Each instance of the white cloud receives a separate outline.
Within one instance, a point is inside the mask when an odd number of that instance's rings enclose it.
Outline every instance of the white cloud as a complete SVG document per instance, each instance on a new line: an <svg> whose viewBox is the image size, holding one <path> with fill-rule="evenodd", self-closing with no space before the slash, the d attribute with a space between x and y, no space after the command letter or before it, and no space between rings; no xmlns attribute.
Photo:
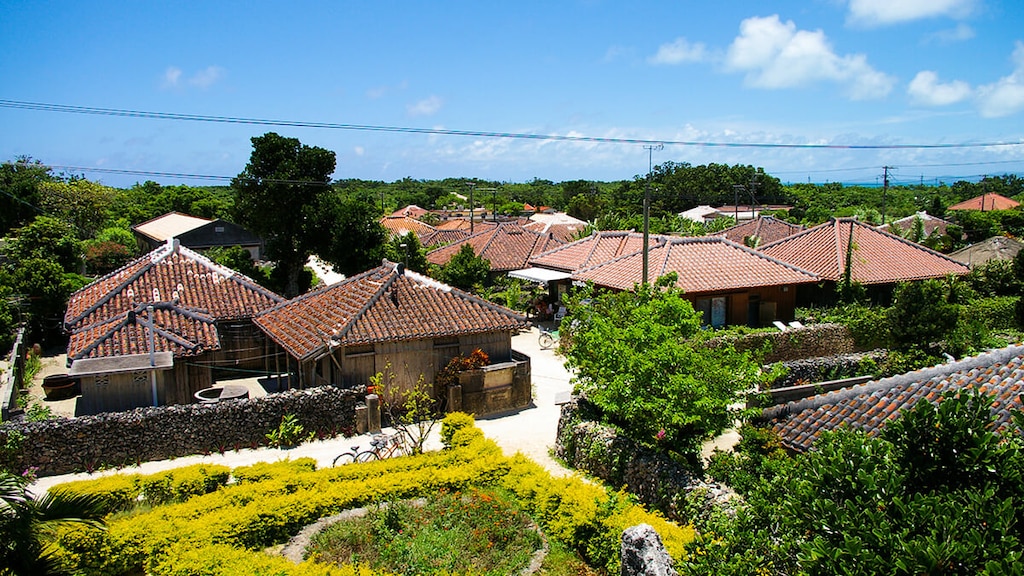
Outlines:
<svg viewBox="0 0 1024 576"><path fill-rule="evenodd" d="M979 86L977 90L979 111L983 117L1001 117L1011 115L1024 110L1024 42L1017 41L1012 57L1015 67L1012 73L991 84Z"/></svg>
<svg viewBox="0 0 1024 576"><path fill-rule="evenodd" d="M835 54L822 30L812 31L798 30L792 21L781 22L777 14L769 17L755 17L744 20L740 26L740 33L729 47L725 61L727 69L745 72L747 85L768 89L792 88L807 85L820 81L830 81L844 86L849 97L859 100L884 97L890 92L895 82L893 78L876 70L868 64L865 56L858 54L842 56Z"/></svg>
<svg viewBox="0 0 1024 576"><path fill-rule="evenodd" d="M877 26L893 24L927 18L942 17L962 18L971 13L977 0L850 0L848 18L850 22L867 26Z"/></svg>
<svg viewBox="0 0 1024 576"><path fill-rule="evenodd" d="M166 88L172 88L178 86L179 81L183 71L179 68L171 66L167 68L164 74L163 87Z"/></svg>
<svg viewBox="0 0 1024 576"><path fill-rule="evenodd" d="M926 42L937 42L943 44L950 44L970 40L976 36L974 29L970 26L960 22L955 28L937 31L926 38Z"/></svg>
<svg viewBox="0 0 1024 576"><path fill-rule="evenodd" d="M360 146L356 146L354 147L353 148L353 153L357 156L362 156L366 153L364 147Z"/></svg>
<svg viewBox="0 0 1024 576"><path fill-rule="evenodd" d="M188 80L189 84L204 89L208 88L219 80L224 75L224 70L217 66L208 66L208 67L198 72Z"/></svg>
<svg viewBox="0 0 1024 576"><path fill-rule="evenodd" d="M692 44L685 38L681 37L670 43L661 44L656 54L648 58L649 63L660 65L676 65L688 62L699 62L707 59L707 51L703 43L698 43Z"/></svg>
<svg viewBox="0 0 1024 576"><path fill-rule="evenodd" d="M959 80L947 83L939 83L937 74L932 71L920 71L908 85L908 93L913 101L918 104L928 106L945 106L965 100L972 95L972 89L968 83Z"/></svg>
<svg viewBox="0 0 1024 576"><path fill-rule="evenodd" d="M407 113L411 116L429 116L438 112L443 107L443 102L441 98L435 95L419 101L407 106Z"/></svg>

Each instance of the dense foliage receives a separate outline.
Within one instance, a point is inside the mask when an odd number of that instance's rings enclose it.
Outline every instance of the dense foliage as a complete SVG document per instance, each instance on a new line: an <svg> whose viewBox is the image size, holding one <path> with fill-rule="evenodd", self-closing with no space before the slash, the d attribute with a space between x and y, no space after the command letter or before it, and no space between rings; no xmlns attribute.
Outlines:
<svg viewBox="0 0 1024 576"><path fill-rule="evenodd" d="M561 323L569 335L564 341L567 366L576 370L575 386L602 410L610 423L619 426L638 441L657 444L684 455L696 455L702 441L730 426L737 415L731 407L740 399L743 392L752 388L759 377L759 366L750 353L741 353L726 345L709 349L708 342L712 332L701 330L701 316L677 289L644 285L627 292L594 294L589 288L579 291L569 302L570 315Z"/></svg>
<svg viewBox="0 0 1024 576"><path fill-rule="evenodd" d="M1024 495L1024 445L1018 424L1000 436L994 432L990 398L978 393L944 397L937 407L926 400L887 427L878 438L843 429L821 438L813 451L790 459L771 448L763 433L752 443L763 448L730 458L731 464L711 468L725 473L746 496L734 515L712 514L701 521L701 536L692 544L685 574L752 574L759 568L770 573L808 574L1018 574L1024 551L1024 513L1017 504Z"/></svg>

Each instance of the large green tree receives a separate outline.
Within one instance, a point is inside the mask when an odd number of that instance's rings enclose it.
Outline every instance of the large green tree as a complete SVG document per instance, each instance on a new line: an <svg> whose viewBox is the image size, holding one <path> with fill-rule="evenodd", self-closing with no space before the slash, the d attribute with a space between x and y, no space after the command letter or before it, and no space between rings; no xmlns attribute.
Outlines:
<svg viewBox="0 0 1024 576"><path fill-rule="evenodd" d="M672 451L691 457L699 452L702 441L722 431L733 423L738 413L732 408L757 381L760 365L747 353L736 352L731 346L708 347L709 332L701 329L701 316L676 288L662 289L658 284L638 287L633 291L595 294L586 288L569 301L571 313L561 324L570 332L564 341L567 365L576 370L575 385L603 411L608 421L621 427L639 441L658 444Z"/></svg>
<svg viewBox="0 0 1024 576"><path fill-rule="evenodd" d="M235 215L238 222L265 239L268 255L282 271L285 278L285 296L292 297L298 295L300 275L309 256L315 252L319 242L316 227L322 213L322 198L330 193L331 178L336 166L334 153L323 148L304 145L296 138L287 138L271 132L251 139L253 148L249 162L241 173L232 180Z"/></svg>

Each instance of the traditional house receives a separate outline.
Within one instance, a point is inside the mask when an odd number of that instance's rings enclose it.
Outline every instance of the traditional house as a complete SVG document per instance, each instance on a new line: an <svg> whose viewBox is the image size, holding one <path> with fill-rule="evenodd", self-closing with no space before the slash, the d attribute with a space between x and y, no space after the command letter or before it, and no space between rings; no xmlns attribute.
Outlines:
<svg viewBox="0 0 1024 576"><path fill-rule="evenodd" d="M771 216L759 216L756 218L736 225L711 235L723 237L733 242L756 248L785 238L804 230L804 226L787 222Z"/></svg>
<svg viewBox="0 0 1024 576"><path fill-rule="evenodd" d="M550 235L529 230L517 223L499 223L464 239L427 253L427 259L430 263L443 266L465 245L471 246L475 254L490 261L491 274L503 274L509 271L525 268L532 257L563 244L563 242Z"/></svg>
<svg viewBox="0 0 1024 576"><path fill-rule="evenodd" d="M1024 392L1024 346L1011 346L972 358L813 396L766 409L761 417L780 437L784 446L791 450L801 452L809 450L822 433L844 427L863 431L870 436L878 435L884 427L920 402L938 403L943 393L954 393L972 389L992 396L991 411L996 417L996 431L1001 432L1013 424L1013 412L1023 409L1022 396Z"/></svg>
<svg viewBox="0 0 1024 576"><path fill-rule="evenodd" d="M648 250L648 283L673 272L676 276L675 286L684 291L684 297L691 301L696 309L704 313L704 323L711 326L736 325L764 326L777 320L788 321L794 318L796 286L818 282L818 278L812 273L720 237L659 238ZM642 270L643 253L642 249L572 272L573 282L591 282L596 286L616 290L629 290L643 281Z"/></svg>
<svg viewBox="0 0 1024 576"><path fill-rule="evenodd" d="M175 212L171 212L132 227L138 244L143 251L149 251L158 248L172 238L177 238L180 244L194 250L201 251L216 247L240 246L248 251L253 260L260 260L263 256L263 240L239 225L219 219L213 220Z"/></svg>
<svg viewBox="0 0 1024 576"><path fill-rule="evenodd" d="M880 230L851 218L838 218L759 248L762 253L812 272L829 283L823 287L809 286L798 295L799 305L828 301L835 297L835 285L848 277L850 281L868 287L874 297L885 300L895 283L969 273L967 266L933 250Z"/></svg>
<svg viewBox="0 0 1024 576"><path fill-rule="evenodd" d="M987 193L980 196L972 198L948 207L947 211L971 210L978 211L1009 210L1017 207L1021 204L1014 200L995 193Z"/></svg>
<svg viewBox="0 0 1024 576"><path fill-rule="evenodd" d="M214 371L262 371L266 368L267 344L261 332L252 326L252 317L284 300L241 274L217 264L173 240L79 290L71 296L63 324L70 336L67 355L70 375L80 378L82 390L79 410L87 414L149 405L192 402L194 393L216 382Z"/></svg>
<svg viewBox="0 0 1024 576"><path fill-rule="evenodd" d="M403 236L411 232L415 234L422 244L423 238L428 235L435 232L435 228L417 219L406 216L396 216L392 215L381 218L380 222L387 231L390 237Z"/></svg>
<svg viewBox="0 0 1024 576"><path fill-rule="evenodd" d="M536 213L530 216L530 221L524 224L524 228L543 234L549 234L564 243L571 242L579 237L587 227L588 223L560 212L553 213Z"/></svg>
<svg viewBox="0 0 1024 576"><path fill-rule="evenodd" d="M947 234L947 228L951 223L938 217L932 216L922 211L910 216L877 227L881 230L888 232L896 230L900 236L907 237L912 233L917 221L921 221L921 240L934 236L941 236Z"/></svg>
<svg viewBox="0 0 1024 576"><path fill-rule="evenodd" d="M398 387L407 389L421 379L432 385L438 372L457 356L467 356L478 348L489 356L492 365L485 369L491 378L480 381L480 388L463 390L464 408L481 413L495 407L520 407L530 402L529 358L511 350L511 335L528 326L526 318L513 311L413 272L385 260L382 265L333 285L298 297L262 314L255 319L256 324L287 354L289 371L297 373L300 386L307 387L325 385L349 386L366 385L375 374L391 372ZM485 393L491 397L486 403L472 395Z"/></svg>
<svg viewBox="0 0 1024 576"><path fill-rule="evenodd" d="M988 239L966 247L960 250L950 253L949 257L965 264L972 268L993 261L1000 261L1013 260L1024 246L1020 241L1004 236L995 236Z"/></svg>

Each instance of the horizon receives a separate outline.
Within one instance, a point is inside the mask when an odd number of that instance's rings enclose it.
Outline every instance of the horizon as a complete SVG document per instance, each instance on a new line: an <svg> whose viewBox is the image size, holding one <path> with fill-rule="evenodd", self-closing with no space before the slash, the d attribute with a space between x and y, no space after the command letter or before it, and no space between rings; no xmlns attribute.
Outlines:
<svg viewBox="0 0 1024 576"><path fill-rule="evenodd" d="M774 2L770 10L751 0L718 5L678 5L669 1L627 6L598 0L490 6L462 1L433 5L397 1L371 4L307 1L289 7L235 2L196 6L58 2L46 5L0 0L0 47L22 56L0 62L0 161L24 155L119 188L150 180L163 184L216 185L242 172L251 151L250 138L272 131L337 153L336 179L385 181L463 178L515 183L533 180L627 181L667 162L755 166L786 184L879 185L883 167L890 166L890 185L945 184L1005 174L1024 175L1024 35L1015 24L1024 21L1024 6L1007 0L833 0Z"/></svg>

